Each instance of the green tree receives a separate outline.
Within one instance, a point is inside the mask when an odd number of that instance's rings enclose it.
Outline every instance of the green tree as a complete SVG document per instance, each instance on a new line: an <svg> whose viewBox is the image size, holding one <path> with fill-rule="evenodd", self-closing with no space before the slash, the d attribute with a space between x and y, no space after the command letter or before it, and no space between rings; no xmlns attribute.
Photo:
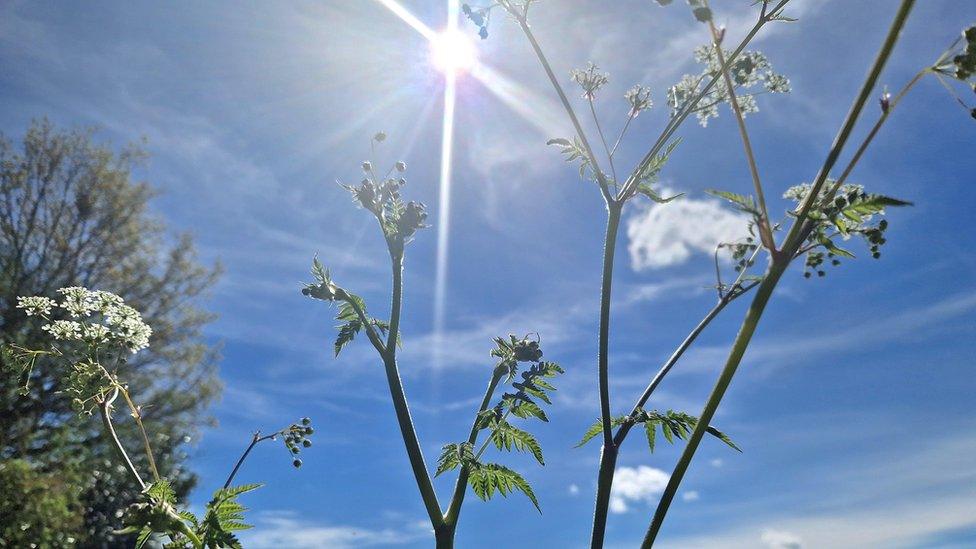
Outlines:
<svg viewBox="0 0 976 549"><path fill-rule="evenodd" d="M46 120L33 123L18 146L0 131L0 343L34 347L46 336L16 308L17 295L55 296L56 289L69 286L113 289L140 310L153 328L152 346L132 359L127 381L148 405L142 419L150 426L160 472L173 481L177 494L185 494L196 480L184 467L183 446L207 418L203 411L221 389L216 374L217 350L204 342L201 330L214 317L193 303L215 283L220 267L201 267L189 235L172 236L148 211L148 201L156 194L148 184L134 181L132 172L147 155L138 146L116 150L96 142L91 131L59 130ZM119 542L112 535L122 511L138 494L94 422L79 419L56 382L65 373L54 366L33 369L26 380L6 356L0 363L0 467L22 472L23 481L5 484L4 499L27 498L39 483L47 483L48 503L54 507L61 496L81 504L68 507L80 520L63 520L64 530L82 546L107 547ZM131 446L142 440L129 421L119 426L119 436ZM0 533L10 526L16 515L1 513ZM56 484L44 475L73 471ZM53 515L41 513L36 518L42 522ZM137 461L136 466L146 470L149 464Z"/></svg>

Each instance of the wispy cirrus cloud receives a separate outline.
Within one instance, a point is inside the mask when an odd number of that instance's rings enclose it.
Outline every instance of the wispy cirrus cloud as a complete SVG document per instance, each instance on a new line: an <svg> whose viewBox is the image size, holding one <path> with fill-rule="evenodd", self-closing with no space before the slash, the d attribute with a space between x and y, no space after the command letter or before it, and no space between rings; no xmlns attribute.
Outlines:
<svg viewBox="0 0 976 549"><path fill-rule="evenodd" d="M289 511L267 511L259 514L256 518L256 529L240 535L246 546L258 549L341 549L358 547L386 546L407 544L430 536L429 527L422 521L402 526L377 529L364 528L346 525L331 525L297 518L297 514Z"/></svg>

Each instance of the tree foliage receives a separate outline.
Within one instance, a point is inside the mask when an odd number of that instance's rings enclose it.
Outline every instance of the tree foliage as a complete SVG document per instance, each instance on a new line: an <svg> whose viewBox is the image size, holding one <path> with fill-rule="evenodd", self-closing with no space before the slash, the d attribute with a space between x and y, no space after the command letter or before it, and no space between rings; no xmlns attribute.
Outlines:
<svg viewBox="0 0 976 549"><path fill-rule="evenodd" d="M35 348L47 337L16 308L18 296L54 296L59 287L84 286L114 289L140 310L154 329L153 346L132 359L130 386L154 404L144 415L155 427L153 443L160 453L160 466L172 480L178 493L186 493L195 478L183 468L181 447L207 419L203 411L220 389L216 376L216 349L204 343L200 330L214 317L194 304L215 282L219 269L201 266L189 235L171 236L147 208L154 192L148 184L135 181L133 173L146 154L133 146L116 151L96 142L92 131L60 130L47 121L34 122L17 145L7 134L0 134L0 343ZM138 496L114 465L114 455L100 441L98 425L76 418L68 395L55 390L67 365L31 369L28 380L33 390L21 395L24 380L13 372L19 368L6 354L0 362L0 463L23 458L40 474L56 470L69 461L90 474L78 474L80 485L62 486L83 504L84 528L71 531L81 545L109 539L118 513ZM127 426L121 426L119 436L136 444L136 433ZM10 515L0 516L3 525Z"/></svg>

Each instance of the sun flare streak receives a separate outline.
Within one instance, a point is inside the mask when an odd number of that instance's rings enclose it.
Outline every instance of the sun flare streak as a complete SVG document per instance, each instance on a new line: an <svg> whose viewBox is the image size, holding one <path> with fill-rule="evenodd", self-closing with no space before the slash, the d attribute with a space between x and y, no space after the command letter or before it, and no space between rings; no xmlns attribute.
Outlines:
<svg viewBox="0 0 976 549"><path fill-rule="evenodd" d="M418 19L398 2L395 0L375 0L385 7L428 40L434 40L437 35L433 30Z"/></svg>

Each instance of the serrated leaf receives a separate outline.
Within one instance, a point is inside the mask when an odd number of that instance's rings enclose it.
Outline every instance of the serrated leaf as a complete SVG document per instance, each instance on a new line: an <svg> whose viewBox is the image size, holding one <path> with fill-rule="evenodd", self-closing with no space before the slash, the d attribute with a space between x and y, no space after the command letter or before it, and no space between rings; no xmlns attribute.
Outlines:
<svg viewBox="0 0 976 549"><path fill-rule="evenodd" d="M584 434L582 438L574 447L578 448L583 446L598 435L602 433L602 419L597 419L596 422L591 425ZM611 427L616 427L624 424L629 420L629 416L624 415L611 418Z"/></svg>
<svg viewBox="0 0 976 549"><path fill-rule="evenodd" d="M835 245L833 241L825 236L821 236L818 240L820 244L824 246L825 249L836 255L848 258L855 258L855 255L849 251L841 248Z"/></svg>
<svg viewBox="0 0 976 549"><path fill-rule="evenodd" d="M704 191L709 194L732 202L739 210L757 216L761 215L755 203L753 197L730 192L711 189Z"/></svg>
<svg viewBox="0 0 976 549"><path fill-rule="evenodd" d="M535 417L545 422L549 421L544 411L535 403L526 397L523 397L519 400L514 400L509 409L513 415L515 415L524 419L531 417Z"/></svg>
<svg viewBox="0 0 976 549"><path fill-rule="evenodd" d="M515 491L519 491L526 495L538 511L542 513L537 499L529 483L518 473L502 465L494 463L473 465L469 478L469 484L477 496L484 501L490 500L496 491L504 497Z"/></svg>
<svg viewBox="0 0 976 549"><path fill-rule="evenodd" d="M742 450L725 434L717 429L713 427L709 426L706 431L726 444L737 451L742 452Z"/></svg>
<svg viewBox="0 0 976 549"><path fill-rule="evenodd" d="M357 319L353 319L337 327L339 331L334 346L334 353L337 358L344 347L354 340L355 336L358 334L362 327L362 323Z"/></svg>
<svg viewBox="0 0 976 549"><path fill-rule="evenodd" d="M438 460L438 466L435 473L435 478L447 471L455 469L461 466L474 461L473 445L467 442L464 442L459 444L455 443L448 444L442 447L442 453Z"/></svg>
<svg viewBox="0 0 976 549"><path fill-rule="evenodd" d="M641 182L637 187L637 192L647 197L656 203L661 204L666 204L684 195L684 193L679 193L671 197L665 198L655 192L650 185Z"/></svg>
<svg viewBox="0 0 976 549"><path fill-rule="evenodd" d="M644 423L646 435L650 452L654 453L656 433L657 428L655 422L648 421Z"/></svg>
<svg viewBox="0 0 976 549"><path fill-rule="evenodd" d="M142 549L150 539L153 533L152 529L147 526L140 530L135 542L135 549Z"/></svg>
<svg viewBox="0 0 976 549"><path fill-rule="evenodd" d="M148 496L158 501L170 504L176 503L176 495L170 482L166 478L161 478L147 487L145 491Z"/></svg>
<svg viewBox="0 0 976 549"><path fill-rule="evenodd" d="M499 450L503 449L510 451L514 448L518 451L530 451L538 462L542 465L545 465L544 459L541 447L533 435L512 425L506 421L500 420L492 426L491 440Z"/></svg>
<svg viewBox="0 0 976 549"><path fill-rule="evenodd" d="M566 162L579 162L579 174L582 179L585 175L585 172L590 163L589 158L581 142L574 136L572 140L564 138L555 138L547 140L547 145L556 146L560 149L560 153L564 156Z"/></svg>

